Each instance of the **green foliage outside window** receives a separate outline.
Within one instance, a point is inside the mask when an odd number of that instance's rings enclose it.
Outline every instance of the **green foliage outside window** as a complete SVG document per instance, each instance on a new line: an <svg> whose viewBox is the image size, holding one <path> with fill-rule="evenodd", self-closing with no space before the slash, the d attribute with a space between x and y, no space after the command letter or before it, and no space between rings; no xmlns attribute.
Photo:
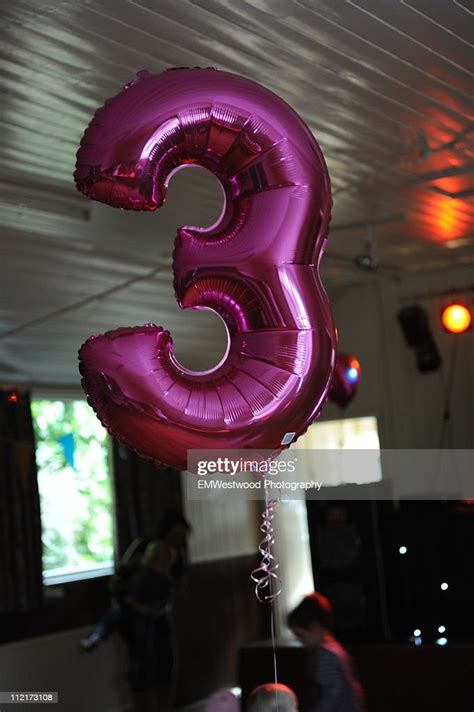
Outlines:
<svg viewBox="0 0 474 712"><path fill-rule="evenodd" d="M43 533L43 569L46 576L56 573L69 573L90 570L113 562L112 496L109 469L108 435L90 408L84 401L54 401L36 400L31 403L36 439L36 453Z"/></svg>

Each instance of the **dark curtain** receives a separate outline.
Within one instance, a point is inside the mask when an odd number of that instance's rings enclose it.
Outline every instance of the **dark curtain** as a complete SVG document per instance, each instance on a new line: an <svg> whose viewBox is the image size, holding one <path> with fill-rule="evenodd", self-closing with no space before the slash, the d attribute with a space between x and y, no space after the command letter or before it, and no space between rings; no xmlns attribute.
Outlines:
<svg viewBox="0 0 474 712"><path fill-rule="evenodd" d="M121 444L113 440L113 469L115 502L116 546L117 558L120 558L133 540L138 537L147 536L167 510L172 509L182 511L182 501L180 473L172 469L160 469L150 460L145 460Z"/></svg>
<svg viewBox="0 0 474 712"><path fill-rule="evenodd" d="M29 394L18 390L0 390L0 613L31 610L41 606L43 589L42 574L42 553L40 508L35 457L35 444Z"/></svg>

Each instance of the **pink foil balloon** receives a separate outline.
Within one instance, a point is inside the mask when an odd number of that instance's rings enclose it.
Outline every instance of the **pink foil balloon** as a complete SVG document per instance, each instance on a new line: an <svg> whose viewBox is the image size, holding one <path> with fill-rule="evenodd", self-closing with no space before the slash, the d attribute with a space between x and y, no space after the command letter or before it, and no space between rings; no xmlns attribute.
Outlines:
<svg viewBox="0 0 474 712"><path fill-rule="evenodd" d="M263 448L278 452L300 435L317 416L327 396L335 357L335 332L328 300L317 270L327 239L331 205L329 176L320 149L304 122L285 102L253 81L215 69L173 69L156 76L144 71L97 111L84 135L77 156L75 178L78 189L88 197L119 208L153 211L163 204L169 179L178 168L193 164L210 169L221 182L226 204L219 222L208 228L180 227L173 255L175 295L181 308L212 309L224 320L229 336L227 354L217 366L206 372L191 372L175 361L170 333L155 325L123 328L90 338L79 351L80 367L88 400L109 432L142 455L179 469L186 469L188 448Z"/></svg>
<svg viewBox="0 0 474 712"><path fill-rule="evenodd" d="M338 353L336 359L336 363L328 399L342 407L347 406L353 399L357 392L361 374L361 369L359 361L352 355L348 353Z"/></svg>

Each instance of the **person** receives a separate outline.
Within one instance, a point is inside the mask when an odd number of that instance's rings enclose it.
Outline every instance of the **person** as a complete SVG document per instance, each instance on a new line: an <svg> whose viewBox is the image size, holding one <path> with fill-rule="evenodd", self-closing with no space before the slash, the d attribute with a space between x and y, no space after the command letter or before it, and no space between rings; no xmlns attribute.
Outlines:
<svg viewBox="0 0 474 712"><path fill-rule="evenodd" d="M177 558L177 552L161 539L148 544L140 564L130 577L122 599L123 613L120 632L127 646L129 658L129 668L128 677L134 698L135 712L156 712L170 709L174 692L176 665L176 654L171 611L173 585L172 570Z"/></svg>
<svg viewBox="0 0 474 712"><path fill-rule="evenodd" d="M297 698L292 689L281 683L268 683L256 687L250 694L247 707L247 712L298 712L298 703Z"/></svg>
<svg viewBox="0 0 474 712"><path fill-rule="evenodd" d="M147 536L139 537L132 542L124 554L110 583L111 603L110 607L90 634L79 642L81 649L87 652L94 650L113 633L119 630L122 617L121 599L127 587L127 581L139 565L144 552L150 542L164 540L177 554L172 568L171 575L177 587L184 575L186 568L186 541L191 528L188 522L181 512L171 509L166 511L158 523Z"/></svg>
<svg viewBox="0 0 474 712"><path fill-rule="evenodd" d="M311 650L309 677L309 686L305 698L301 700L301 712L364 712L365 706L363 689L356 677L349 654L331 633L332 623L332 608L328 599L317 591L303 598L300 604L288 615L288 625L303 645Z"/></svg>
<svg viewBox="0 0 474 712"><path fill-rule="evenodd" d="M163 540L178 553L170 571L176 587L185 574L186 562L185 548L187 537L191 530L190 524L179 510L168 509L157 524L147 535L135 539L130 545L124 554L110 583L111 605L94 629L86 638L80 640L79 645L83 651L90 652L94 650L114 632L119 630L122 618L122 606L121 601L129 579L139 565L145 550L150 542Z"/></svg>

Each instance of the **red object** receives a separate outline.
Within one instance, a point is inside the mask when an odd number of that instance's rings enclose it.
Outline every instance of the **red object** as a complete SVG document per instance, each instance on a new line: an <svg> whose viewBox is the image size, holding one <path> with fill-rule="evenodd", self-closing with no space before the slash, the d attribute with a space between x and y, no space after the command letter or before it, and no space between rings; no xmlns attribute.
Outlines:
<svg viewBox="0 0 474 712"><path fill-rule="evenodd" d="M339 353L336 358L336 363L329 393L329 400L343 407L347 406L353 399L357 392L361 374L361 369L360 362L353 355L346 353Z"/></svg>
<svg viewBox="0 0 474 712"><path fill-rule="evenodd" d="M7 399L9 403L17 403L18 401L18 396L17 392L13 391L8 395Z"/></svg>

